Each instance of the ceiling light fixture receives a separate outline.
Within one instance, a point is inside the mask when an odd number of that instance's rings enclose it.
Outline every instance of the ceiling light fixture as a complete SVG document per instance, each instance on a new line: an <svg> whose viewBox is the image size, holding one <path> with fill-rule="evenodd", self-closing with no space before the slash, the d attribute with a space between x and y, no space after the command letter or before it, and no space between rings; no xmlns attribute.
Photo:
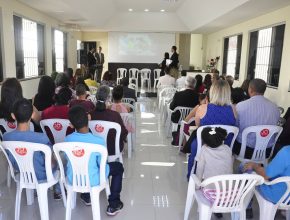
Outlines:
<svg viewBox="0 0 290 220"><path fill-rule="evenodd" d="M179 1L180 0L162 0L169 3L175 3Z"/></svg>
<svg viewBox="0 0 290 220"><path fill-rule="evenodd" d="M163 9L159 10L162 12L165 12L165 10Z"/></svg>
<svg viewBox="0 0 290 220"><path fill-rule="evenodd" d="M131 8L127 10L130 12L132 12L134 10Z"/></svg>
<svg viewBox="0 0 290 220"><path fill-rule="evenodd" d="M149 12L149 9L146 9L143 11L148 12Z"/></svg>

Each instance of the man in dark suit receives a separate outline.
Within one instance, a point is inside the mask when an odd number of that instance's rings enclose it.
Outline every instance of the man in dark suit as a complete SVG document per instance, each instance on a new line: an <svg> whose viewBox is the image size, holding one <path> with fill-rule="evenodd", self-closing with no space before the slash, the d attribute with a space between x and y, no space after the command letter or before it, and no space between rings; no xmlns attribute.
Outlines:
<svg viewBox="0 0 290 220"><path fill-rule="evenodd" d="M87 61L89 72L92 76L93 76L96 69L96 60L94 55L95 51L95 48L94 47L90 47L89 50L88 54L87 55Z"/></svg>
<svg viewBox="0 0 290 220"><path fill-rule="evenodd" d="M121 81L121 83L123 87L123 98L131 98L135 100L136 102L137 100L136 93L135 93L136 91L134 89L128 88L129 83L129 79L128 77L124 77ZM132 102L131 104L133 104Z"/></svg>
<svg viewBox="0 0 290 220"><path fill-rule="evenodd" d="M173 110L177 107L189 107L193 108L197 105L199 104L199 96L197 92L195 91L195 87L196 81L194 77L188 76L187 75L185 82L186 89L182 91L175 93L175 94L172 101L170 105L170 109ZM171 117L171 121L174 123L176 123L178 122L180 117L180 113L178 111L174 113L173 113Z"/></svg>
<svg viewBox="0 0 290 220"><path fill-rule="evenodd" d="M172 54L170 60L172 61L170 65L171 68L174 68L178 69L179 59L179 54L175 51L177 51L177 47L176 46L172 46L171 50Z"/></svg>
<svg viewBox="0 0 290 220"><path fill-rule="evenodd" d="M104 59L104 54L102 52L102 47L100 47L99 46L98 51L99 52L95 53L96 62L97 70L97 75L95 79L99 82L101 81L101 78L103 69L103 65L105 60Z"/></svg>

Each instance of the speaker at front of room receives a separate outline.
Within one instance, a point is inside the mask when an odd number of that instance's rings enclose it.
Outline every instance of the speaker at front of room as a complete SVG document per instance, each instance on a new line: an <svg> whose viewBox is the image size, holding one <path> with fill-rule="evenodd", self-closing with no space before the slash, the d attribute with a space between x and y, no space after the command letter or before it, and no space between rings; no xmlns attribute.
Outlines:
<svg viewBox="0 0 290 220"><path fill-rule="evenodd" d="M79 50L77 50L77 63L80 64L87 64L87 55L85 51L86 50L81 49Z"/></svg>

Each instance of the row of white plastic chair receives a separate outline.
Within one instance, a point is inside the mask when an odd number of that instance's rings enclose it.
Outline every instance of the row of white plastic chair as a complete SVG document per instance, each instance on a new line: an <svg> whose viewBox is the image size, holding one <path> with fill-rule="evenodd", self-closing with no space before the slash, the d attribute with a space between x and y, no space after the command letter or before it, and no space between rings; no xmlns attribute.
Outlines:
<svg viewBox="0 0 290 220"><path fill-rule="evenodd" d="M107 198L110 193L109 182L105 172L107 159L108 155L107 150L104 146L94 144L74 142L58 143L53 146L53 150L56 156L60 170L60 176L53 174L51 160L52 162L52 152L50 147L46 145L27 142L9 141L5 141L1 143L0 147L7 159L11 171L11 175L16 182L17 186L15 205L15 220L20 220L21 193L24 188L27 192L27 198L28 205L31 205L33 201L33 190L37 191L40 212L41 220L49 220L47 192L49 188L59 182L61 187L64 205L66 208L66 220L71 220L71 210L75 207L76 193L90 193L92 206L93 220L100 220L100 210L99 195L102 190L106 188ZM100 185L91 187L88 169L89 160L92 153L96 153L100 155L101 160L100 167ZM35 172L33 162L33 153L41 151L45 156L46 181L38 182ZM65 175L65 165L60 157L61 152L64 152L71 164L73 176L72 179L72 184L69 183ZM10 152L16 161L20 171L15 174L14 169L7 155L6 150ZM65 185L67 192L67 199L64 191L63 184Z"/></svg>
<svg viewBox="0 0 290 220"><path fill-rule="evenodd" d="M151 87L151 70L147 68L142 69L140 70L135 68L131 68L130 70L129 68L129 83L133 83L133 80L138 88L138 76L140 72L141 74L141 87L145 84L143 83L147 83L148 89L152 88ZM121 80L125 77L127 76L127 69L125 68L118 68L117 71L117 84L120 84ZM158 81L160 77L161 69L154 69L154 73L153 78L154 76L154 88L156 88L157 84Z"/></svg>

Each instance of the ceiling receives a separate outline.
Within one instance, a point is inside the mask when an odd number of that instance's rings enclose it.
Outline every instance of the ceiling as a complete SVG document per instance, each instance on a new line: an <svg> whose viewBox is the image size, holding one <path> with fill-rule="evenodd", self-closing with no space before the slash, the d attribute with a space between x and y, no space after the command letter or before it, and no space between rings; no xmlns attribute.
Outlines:
<svg viewBox="0 0 290 220"><path fill-rule="evenodd" d="M283 7L290 4L290 0L202 0L179 0L170 4L167 0L74 0L17 0L46 14L59 20L61 25L66 24L80 25L82 30L115 31L128 31L135 32L139 31L154 32L180 32L209 33L241 22ZM160 12L161 8L166 12ZM143 11L146 9L150 10L147 12ZM132 13L128 9L133 9Z"/></svg>

